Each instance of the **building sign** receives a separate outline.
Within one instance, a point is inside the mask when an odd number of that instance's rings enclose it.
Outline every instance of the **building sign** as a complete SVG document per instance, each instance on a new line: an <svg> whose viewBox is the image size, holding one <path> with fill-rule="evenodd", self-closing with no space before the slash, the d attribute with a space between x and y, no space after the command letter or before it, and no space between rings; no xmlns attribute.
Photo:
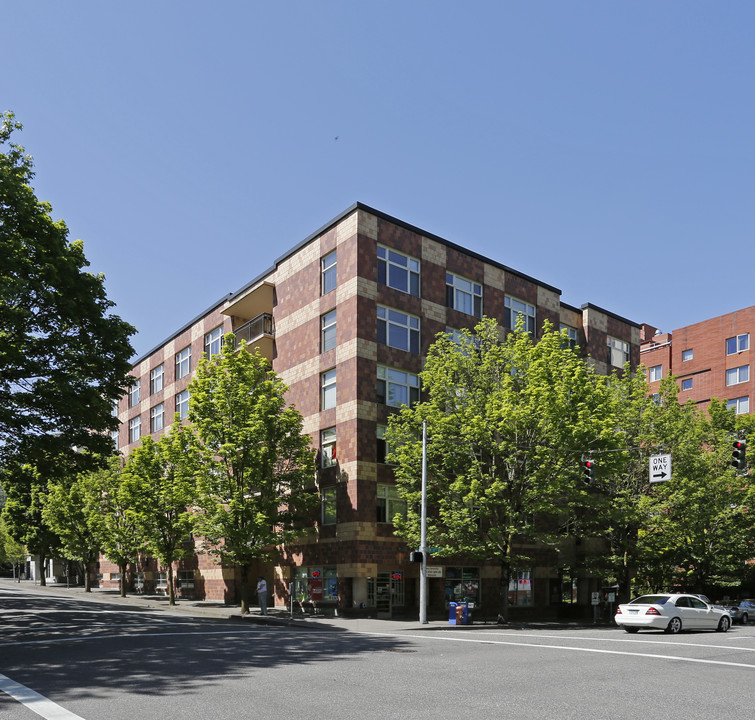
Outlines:
<svg viewBox="0 0 755 720"><path fill-rule="evenodd" d="M426 578L443 578L443 566L426 566Z"/></svg>

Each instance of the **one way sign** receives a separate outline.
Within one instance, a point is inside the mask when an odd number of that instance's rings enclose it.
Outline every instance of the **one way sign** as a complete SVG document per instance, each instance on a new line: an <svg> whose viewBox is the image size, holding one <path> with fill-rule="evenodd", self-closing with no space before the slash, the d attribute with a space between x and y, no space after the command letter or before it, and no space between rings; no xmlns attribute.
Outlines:
<svg viewBox="0 0 755 720"><path fill-rule="evenodd" d="M658 482L667 481L671 479L671 454L663 454L650 456L649 467L649 479L651 483Z"/></svg>

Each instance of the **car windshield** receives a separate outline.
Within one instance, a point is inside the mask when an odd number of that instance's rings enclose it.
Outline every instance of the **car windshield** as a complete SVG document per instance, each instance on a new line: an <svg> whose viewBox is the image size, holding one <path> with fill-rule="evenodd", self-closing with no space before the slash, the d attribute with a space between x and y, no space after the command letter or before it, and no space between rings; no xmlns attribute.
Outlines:
<svg viewBox="0 0 755 720"><path fill-rule="evenodd" d="M657 604L662 605L666 603L668 599L668 596L660 595L648 595L644 596L641 596L632 600L629 604L645 604L643 605Z"/></svg>

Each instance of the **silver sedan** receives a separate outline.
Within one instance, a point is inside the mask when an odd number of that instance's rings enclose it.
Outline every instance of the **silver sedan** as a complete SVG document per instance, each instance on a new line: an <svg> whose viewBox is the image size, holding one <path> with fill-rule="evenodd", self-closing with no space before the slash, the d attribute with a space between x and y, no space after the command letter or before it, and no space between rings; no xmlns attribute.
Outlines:
<svg viewBox="0 0 755 720"><path fill-rule="evenodd" d="M662 630L671 633L677 633L684 629L689 630L706 629L727 632L731 624L731 618L726 610L707 603L695 595L659 593L641 596L628 603L619 605L615 617L616 624L623 627L626 632L634 633L642 628Z"/></svg>

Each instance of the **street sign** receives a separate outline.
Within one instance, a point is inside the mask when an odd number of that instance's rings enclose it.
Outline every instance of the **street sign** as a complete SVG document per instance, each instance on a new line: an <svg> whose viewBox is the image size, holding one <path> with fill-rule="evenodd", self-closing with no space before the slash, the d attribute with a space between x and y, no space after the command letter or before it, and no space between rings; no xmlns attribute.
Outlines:
<svg viewBox="0 0 755 720"><path fill-rule="evenodd" d="M671 454L662 454L650 456L649 467L649 479L651 483L667 481L671 479Z"/></svg>

